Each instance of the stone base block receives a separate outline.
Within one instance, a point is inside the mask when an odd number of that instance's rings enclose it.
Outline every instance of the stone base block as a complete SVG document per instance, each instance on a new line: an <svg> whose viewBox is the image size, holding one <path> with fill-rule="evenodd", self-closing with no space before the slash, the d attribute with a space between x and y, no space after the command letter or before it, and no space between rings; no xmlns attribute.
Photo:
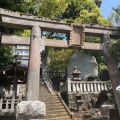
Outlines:
<svg viewBox="0 0 120 120"><path fill-rule="evenodd" d="M46 115L46 104L44 102L38 101L24 101L20 102L18 105L17 103L16 110L16 119L19 120L44 120L44 116Z"/></svg>
<svg viewBox="0 0 120 120"><path fill-rule="evenodd" d="M100 109L101 115L103 117L108 117L108 119L110 115L110 111L112 108L113 110L115 106L113 105L102 105Z"/></svg>

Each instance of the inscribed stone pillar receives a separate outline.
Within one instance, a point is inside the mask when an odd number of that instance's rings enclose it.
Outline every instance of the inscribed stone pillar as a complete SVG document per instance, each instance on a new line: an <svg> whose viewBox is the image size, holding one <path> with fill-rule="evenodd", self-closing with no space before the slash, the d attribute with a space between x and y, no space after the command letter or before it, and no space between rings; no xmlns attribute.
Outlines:
<svg viewBox="0 0 120 120"><path fill-rule="evenodd" d="M39 83L40 79L39 81L40 75L40 48L41 32L41 28L40 30L39 26L34 26L32 29L30 44L30 53L28 67L29 65L28 69L27 84L27 93L26 100L29 101L34 101L39 100Z"/></svg>

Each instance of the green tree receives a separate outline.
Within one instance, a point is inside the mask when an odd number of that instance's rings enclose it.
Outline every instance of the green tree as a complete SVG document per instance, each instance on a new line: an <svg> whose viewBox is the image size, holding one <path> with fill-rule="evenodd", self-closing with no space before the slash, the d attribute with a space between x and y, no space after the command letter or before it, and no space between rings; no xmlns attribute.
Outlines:
<svg viewBox="0 0 120 120"><path fill-rule="evenodd" d="M0 46L0 68L1 68L11 65L13 60L13 46L1 45ZM10 34L14 32L14 28L13 30L11 29L8 30L8 29L0 25L0 39L2 35L3 34L7 33Z"/></svg>
<svg viewBox="0 0 120 120"><path fill-rule="evenodd" d="M115 22L118 23L119 26L120 20L120 5L119 5L115 8L113 8L113 11L112 16L115 18Z"/></svg>
<svg viewBox="0 0 120 120"><path fill-rule="evenodd" d="M13 59L13 47L11 46L2 45L1 47L0 45L0 68L4 68L2 67L8 66L12 63Z"/></svg>
<svg viewBox="0 0 120 120"><path fill-rule="evenodd" d="M67 49L61 49L63 50L59 49L50 48L49 51L48 57L49 69L50 71L63 72L65 71L67 67L67 63L69 62L70 56L77 50Z"/></svg>
<svg viewBox="0 0 120 120"><path fill-rule="evenodd" d="M120 41L119 40L111 39L112 45L110 47L110 51L114 56L118 63L119 61L120 63L120 51L119 53L120 49ZM113 6L112 11L109 17L109 20L113 22L113 24L117 25L118 27L120 24L120 6L119 4L116 8L114 7Z"/></svg>
<svg viewBox="0 0 120 120"><path fill-rule="evenodd" d="M94 1L98 7L100 7L102 2L102 0L94 0Z"/></svg>
<svg viewBox="0 0 120 120"><path fill-rule="evenodd" d="M19 11L20 12L27 13L29 7L24 0L0 0L0 7L6 9L14 11ZM23 10L23 8L24 8L24 9Z"/></svg>
<svg viewBox="0 0 120 120"><path fill-rule="evenodd" d="M0 0L0 7L6 9L13 10L11 11L16 11L24 13L29 14L40 16L49 17L53 17L61 15L61 13L63 13L67 7L70 2L66 0Z"/></svg>
<svg viewBox="0 0 120 120"><path fill-rule="evenodd" d="M90 24L99 24L108 26L110 24L107 19L103 18L100 12L100 8L96 5L94 1L90 0L72 0L71 3L72 4L69 4L66 10L61 16L61 18L63 18L69 20L74 20L74 22L78 22Z"/></svg>

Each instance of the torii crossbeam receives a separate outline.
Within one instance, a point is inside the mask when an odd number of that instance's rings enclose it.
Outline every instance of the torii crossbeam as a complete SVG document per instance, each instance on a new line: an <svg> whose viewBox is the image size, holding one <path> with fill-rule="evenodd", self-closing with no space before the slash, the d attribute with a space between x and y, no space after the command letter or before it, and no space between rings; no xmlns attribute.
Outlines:
<svg viewBox="0 0 120 120"><path fill-rule="evenodd" d="M72 47L77 48L88 49L97 50L101 50L101 44L99 43L89 43L84 41L85 35L90 36L96 36L100 37L104 34L109 34L111 38L120 38L120 30L116 27L105 27L97 25L84 25L80 23L70 23L66 21L59 20L53 19L40 18L40 17L25 15L17 12L13 12L8 10L0 9L0 12L1 22L3 25L4 26L13 28L24 29L29 29L32 31L30 37L7 36L3 35L1 39L1 44L18 45L30 45L30 51L29 64L27 82L27 100L33 101L35 100L39 100L39 85L40 65L40 44L42 40L46 46L53 47L70 48ZM57 41L49 39L45 39L41 38L41 32L44 31L50 31L64 33L71 35L69 41L67 41L57 40Z"/></svg>

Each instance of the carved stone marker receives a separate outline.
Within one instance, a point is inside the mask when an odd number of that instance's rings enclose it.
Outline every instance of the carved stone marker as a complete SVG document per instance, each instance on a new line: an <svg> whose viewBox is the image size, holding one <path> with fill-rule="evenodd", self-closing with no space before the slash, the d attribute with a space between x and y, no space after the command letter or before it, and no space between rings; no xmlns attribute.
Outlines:
<svg viewBox="0 0 120 120"><path fill-rule="evenodd" d="M45 103L38 101L24 101L20 102L18 105L17 103L16 110L16 119L19 120L34 120L32 119L37 120L35 119L39 120L43 120L43 118L46 114L46 107Z"/></svg>
<svg viewBox="0 0 120 120"><path fill-rule="evenodd" d="M95 57L90 55L76 52L77 53L74 53L71 57L67 67L67 71L68 75L67 78L72 78L72 75L71 74L73 70L73 69L75 65L80 72L81 70L80 78L82 79L86 79L90 76L94 76L93 77L98 75L98 67Z"/></svg>

